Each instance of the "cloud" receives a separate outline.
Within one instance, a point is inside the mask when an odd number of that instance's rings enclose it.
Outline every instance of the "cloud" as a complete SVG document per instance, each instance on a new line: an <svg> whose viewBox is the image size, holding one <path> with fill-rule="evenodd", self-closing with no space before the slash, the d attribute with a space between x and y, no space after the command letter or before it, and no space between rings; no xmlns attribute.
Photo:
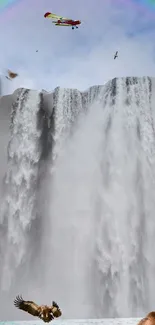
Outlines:
<svg viewBox="0 0 155 325"><path fill-rule="evenodd" d="M9 68L19 73L20 77L14 81L8 82L5 88L6 92L11 92L18 87L24 86L29 88L53 90L56 86L77 88L83 90L94 84L103 84L110 79L114 77L127 76L133 75L138 76L148 75L155 76L154 47L154 33L155 29L154 16L150 16L148 12L132 5L131 1L126 2L117 0L106 1L100 0L61 0L53 5L50 0L36 1L27 0L20 3L14 10L12 16L8 19L0 16L0 29L6 30L1 36L0 66L0 71ZM43 17L46 11L52 11L65 16L68 16L74 19L81 19L83 23L78 30L73 30L69 28L54 27L51 22ZM119 50L119 58L114 61L113 57L115 50Z"/></svg>

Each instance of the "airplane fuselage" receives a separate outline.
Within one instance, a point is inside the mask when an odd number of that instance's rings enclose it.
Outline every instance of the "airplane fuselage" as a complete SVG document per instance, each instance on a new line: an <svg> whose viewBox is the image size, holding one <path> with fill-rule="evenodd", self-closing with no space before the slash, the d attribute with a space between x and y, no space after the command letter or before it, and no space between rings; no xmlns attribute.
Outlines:
<svg viewBox="0 0 155 325"><path fill-rule="evenodd" d="M60 19L56 22L61 25L62 24L64 24L72 26L76 26L81 24L81 21L79 20L62 20L64 19L60 20Z"/></svg>

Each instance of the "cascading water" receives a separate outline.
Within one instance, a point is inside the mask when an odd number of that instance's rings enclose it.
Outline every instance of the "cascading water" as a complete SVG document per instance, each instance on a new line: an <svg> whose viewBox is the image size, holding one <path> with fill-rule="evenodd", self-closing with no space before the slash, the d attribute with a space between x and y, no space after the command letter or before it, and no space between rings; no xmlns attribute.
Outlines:
<svg viewBox="0 0 155 325"><path fill-rule="evenodd" d="M45 209L41 216L42 221L41 236L46 236L46 253L43 260L42 249L38 253L37 267L41 268L46 285L38 297L44 297L47 302L54 299L60 304L65 318L125 317L138 316L153 308L155 286L154 277L155 265L153 251L155 232L155 221L154 217L155 205L155 115L154 80L147 78L122 78L112 80L104 86L92 87L88 92L82 93L73 90L57 89L53 95L54 101L51 129L53 140L52 156L48 161L48 169L52 175L42 185L48 194L48 201ZM11 270L12 280L15 276L15 269L19 267L23 257L27 258L26 254L29 240L32 244L33 231L29 235L25 228L31 223L31 219L37 216L32 211L31 207L36 208L36 203L31 204L30 195L34 190L31 174L37 180L38 167L41 155L40 142L40 132L36 127L36 117L38 106L36 105L28 133L24 126L28 123L22 119L22 114L32 114L32 110L21 114L22 105L16 112L16 121L13 125L14 140L8 152L18 151L15 147L20 131L24 135L23 139L27 139L27 134L33 134L22 150L22 160L17 169L12 158L7 177L11 194L11 206L8 197L10 192L6 188L5 207L2 216L9 215L7 226L5 244L10 240L10 224L16 231L13 240L19 243L18 250L10 244L6 246L5 263L5 273L3 268L2 288L5 288L5 278L8 278L8 267L10 279L10 262L14 256L14 266ZM29 172L24 183L18 183L18 175L25 175L26 156L35 163L29 166ZM27 299L33 299L30 288ZM30 153L26 148L32 145L33 149ZM18 211L14 206L17 200ZM19 145L17 158L21 151ZM14 186L16 182L16 188L14 193ZM28 283L29 277L25 276ZM18 212L18 220L15 217ZM40 261L44 263L41 267Z"/></svg>
<svg viewBox="0 0 155 325"><path fill-rule="evenodd" d="M101 181L99 194L97 198L97 205L99 208L97 216L97 222L99 226L96 235L96 247L97 251L95 255L96 263L96 286L98 289L97 302L100 302L99 309L99 315L105 314L107 316L111 315L113 317L118 315L130 317L132 315L137 316L153 308L153 294L155 287L152 275L154 271L154 263L152 247L154 241L155 227L154 215L155 203L154 199L155 191L154 178L155 174L154 167L155 142L154 123L154 113L152 110L150 95L150 80L146 78L140 80L136 79L118 80L116 85L117 89L115 100L115 105L109 109L109 103L107 102L109 117L109 126L106 133L104 130L101 172ZM104 289L100 290L102 284Z"/></svg>
<svg viewBox="0 0 155 325"><path fill-rule="evenodd" d="M63 89L57 88L55 92L54 100L54 106L55 108L53 113L54 119L54 133L53 135L54 145L52 153L52 159L55 160L55 159L61 152L62 151L65 144L67 138L70 133L73 126L77 119L79 114L82 110L82 100L81 93L77 90L67 89Z"/></svg>
<svg viewBox="0 0 155 325"><path fill-rule="evenodd" d="M31 253L29 249L32 243L30 236L33 225L37 217L37 208L36 204L37 198L36 194L38 185L39 162L41 158L42 150L40 143L41 141L42 131L39 127L39 115L41 99L39 94L34 91L31 91L23 89L19 93L17 100L13 106L11 118L11 135L8 147L8 170L5 179L5 198L1 210L1 217L0 221L1 225L1 247L3 247L3 257L1 256L1 272L1 289L5 291L15 284L15 276L16 274L16 279L19 283L18 269L24 264L24 267L29 264L28 262L31 257ZM35 239L35 234L33 231L33 239ZM35 227L35 232L38 230Z"/></svg>
<svg viewBox="0 0 155 325"><path fill-rule="evenodd" d="M78 126L72 138L66 141L63 152L56 160L54 166L54 172L51 189L51 197L50 210L52 217L50 220L51 234L49 246L51 247L51 258L49 267L47 272L53 275L51 279L51 286L53 294L60 303L65 311L65 315L69 318L90 317L94 317L94 293L93 284L94 280L92 264L94 254L95 224L94 213L93 215L91 200L93 201L94 188L98 172L97 167L98 151L102 135L100 127L100 117L103 115L98 115L93 107L90 115L79 117Z"/></svg>
<svg viewBox="0 0 155 325"><path fill-rule="evenodd" d="M67 317L79 317L80 310L80 317L107 317L139 315L152 307L154 287L152 283L154 269L153 254L151 246L154 241L155 228L154 213L155 208L154 161L155 148L154 117L150 96L150 78L139 79L126 79L114 80L105 87L101 88L96 102L78 124L77 128L72 138L66 141L63 153L55 162L55 172L51 186L51 258L49 270L59 283L59 287L51 278L51 286L54 294L64 307Z"/></svg>

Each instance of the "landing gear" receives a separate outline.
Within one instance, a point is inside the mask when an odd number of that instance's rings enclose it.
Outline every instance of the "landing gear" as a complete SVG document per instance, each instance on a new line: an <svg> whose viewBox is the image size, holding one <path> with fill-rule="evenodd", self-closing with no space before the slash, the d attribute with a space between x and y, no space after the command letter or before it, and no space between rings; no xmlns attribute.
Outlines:
<svg viewBox="0 0 155 325"><path fill-rule="evenodd" d="M76 29L78 29L78 26L75 26ZM74 26L72 26L73 31L74 30Z"/></svg>
<svg viewBox="0 0 155 325"><path fill-rule="evenodd" d="M78 29L78 26L76 26L76 29Z"/></svg>
<svg viewBox="0 0 155 325"><path fill-rule="evenodd" d="M74 30L74 26L72 26L72 30Z"/></svg>

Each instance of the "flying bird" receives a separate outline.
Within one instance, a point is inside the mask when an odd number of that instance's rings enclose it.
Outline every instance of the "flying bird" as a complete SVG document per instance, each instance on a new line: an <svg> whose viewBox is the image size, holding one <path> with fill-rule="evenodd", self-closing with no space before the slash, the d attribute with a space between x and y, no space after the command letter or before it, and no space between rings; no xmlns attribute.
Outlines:
<svg viewBox="0 0 155 325"><path fill-rule="evenodd" d="M114 56L114 61L118 56L118 52L117 50Z"/></svg>
<svg viewBox="0 0 155 325"><path fill-rule="evenodd" d="M36 302L30 301L26 301L21 297L23 296L17 296L14 302L15 307L16 307L30 314L43 320L43 321L48 323L49 322L56 318L60 317L62 314L62 313L57 303L53 301L52 304L52 306L42 305L40 306L35 303Z"/></svg>
<svg viewBox="0 0 155 325"><path fill-rule="evenodd" d="M9 70L7 71L8 73L9 74L5 77L9 80L11 80L17 77L18 75L18 74L13 72Z"/></svg>

